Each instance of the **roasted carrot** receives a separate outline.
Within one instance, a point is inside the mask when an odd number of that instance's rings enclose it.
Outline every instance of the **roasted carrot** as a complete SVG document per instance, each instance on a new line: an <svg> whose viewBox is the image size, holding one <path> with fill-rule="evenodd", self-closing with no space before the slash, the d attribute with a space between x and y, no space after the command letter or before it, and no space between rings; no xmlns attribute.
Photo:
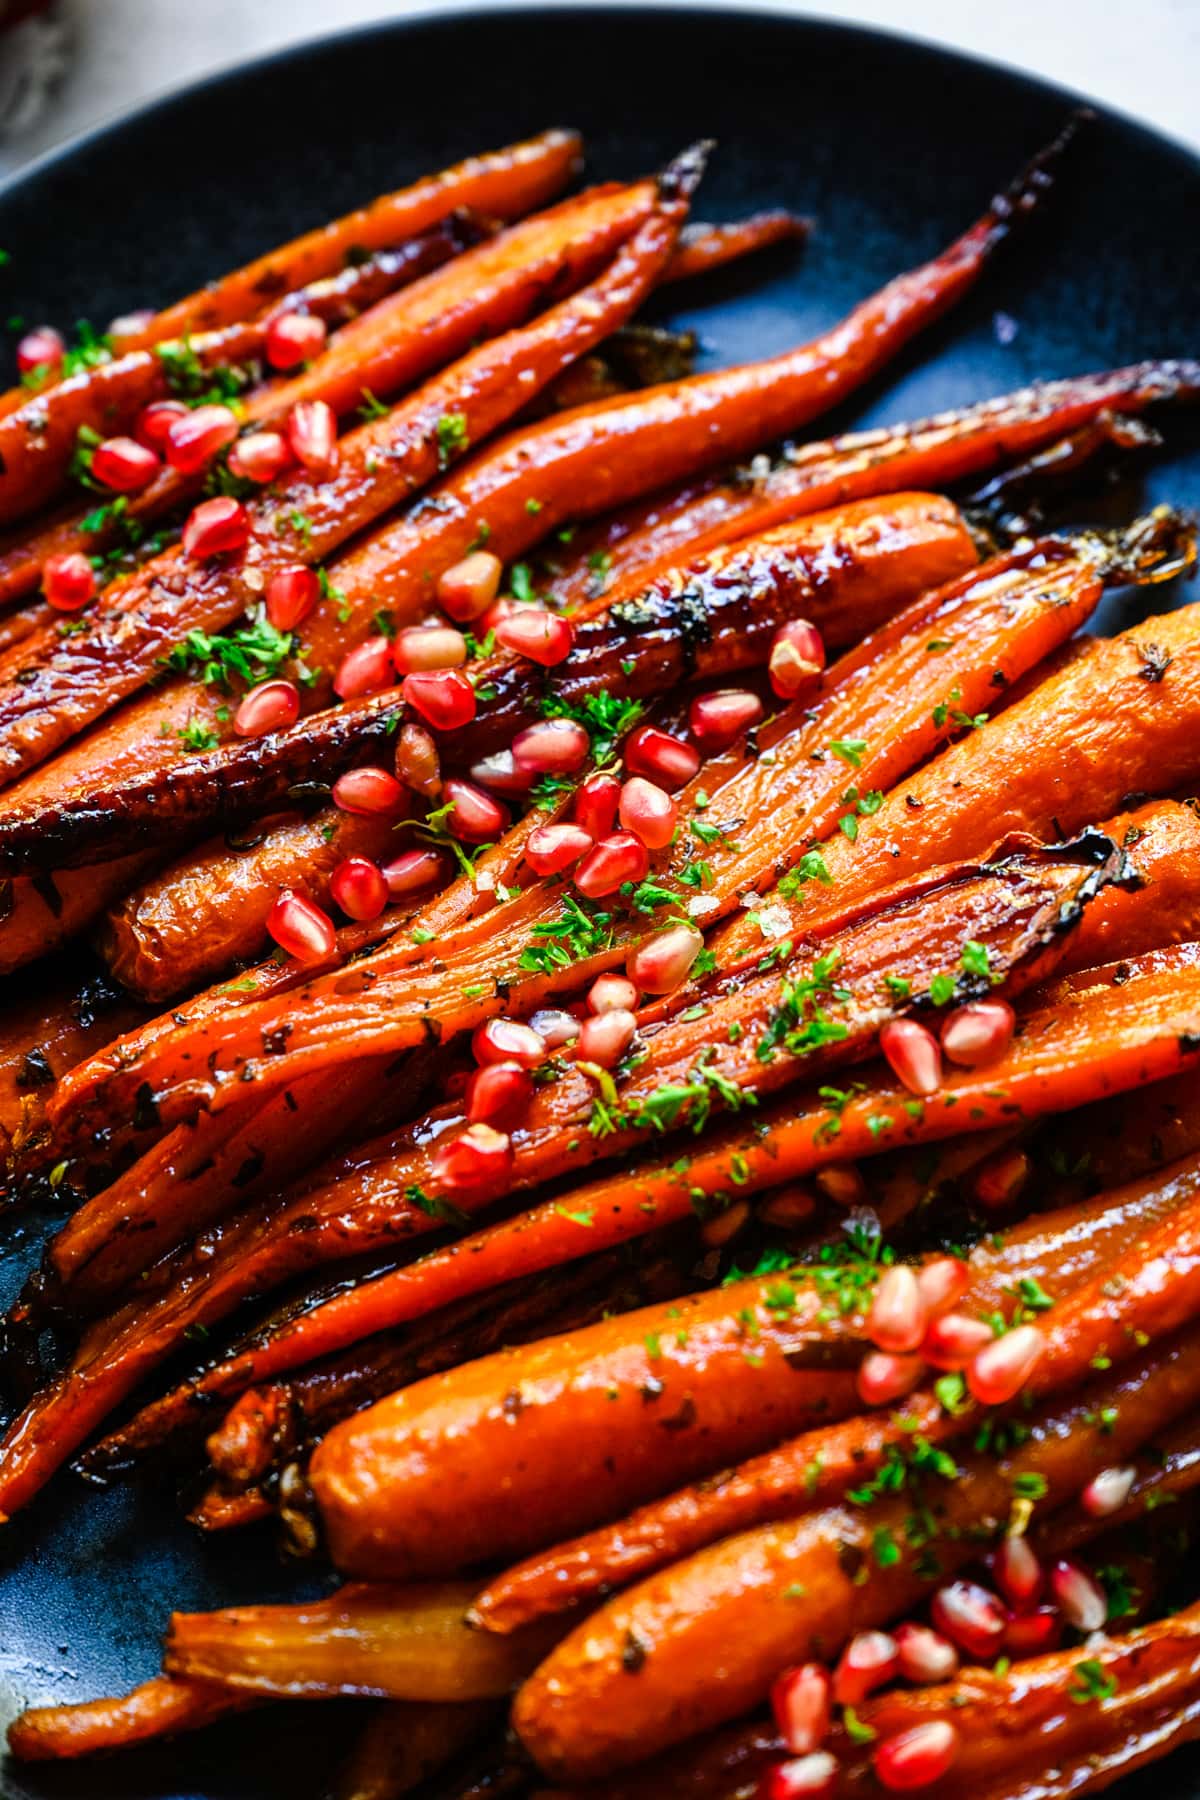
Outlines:
<svg viewBox="0 0 1200 1800"><path fill-rule="evenodd" d="M22 1761L62 1760L125 1747L200 1727L257 1703L252 1696L216 1684L157 1675L121 1698L32 1708L18 1716L7 1728L10 1753Z"/></svg>
<svg viewBox="0 0 1200 1800"><path fill-rule="evenodd" d="M784 243L803 242L811 228L810 220L783 209L771 209L723 224L696 223L684 228L679 245L667 271L667 279L673 281L704 275L744 256Z"/></svg>
<svg viewBox="0 0 1200 1800"><path fill-rule="evenodd" d="M44 876L0 881L0 975L6 975L78 937L109 901L123 893L159 861L155 851L143 849L92 870L52 872Z"/></svg>
<svg viewBox="0 0 1200 1800"><path fill-rule="evenodd" d="M377 1708L362 1728L335 1784L333 1800L394 1800L431 1780L499 1723L500 1709L486 1702L409 1704L389 1702Z"/></svg>
<svg viewBox="0 0 1200 1800"><path fill-rule="evenodd" d="M143 1017L145 1013L89 959L81 959L76 966L65 970L59 979L7 995L0 1029L0 1132L12 1137L24 1117L27 1129L39 1123L47 1093L70 1067Z"/></svg>

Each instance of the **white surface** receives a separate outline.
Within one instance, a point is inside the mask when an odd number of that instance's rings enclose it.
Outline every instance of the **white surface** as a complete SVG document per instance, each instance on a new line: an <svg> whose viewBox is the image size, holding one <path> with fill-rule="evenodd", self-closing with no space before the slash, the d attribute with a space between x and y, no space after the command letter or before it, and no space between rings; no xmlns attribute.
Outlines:
<svg viewBox="0 0 1200 1800"><path fill-rule="evenodd" d="M1200 0L871 0L830 0L807 8L782 0L761 0L765 10L803 12L879 25L938 41L1041 74L1139 117L1200 148L1200 109L1195 98L1200 68ZM261 52L355 23L443 9L435 0L158 0L59 0L74 40L70 72L38 127L0 146L0 176L71 135L195 78Z"/></svg>

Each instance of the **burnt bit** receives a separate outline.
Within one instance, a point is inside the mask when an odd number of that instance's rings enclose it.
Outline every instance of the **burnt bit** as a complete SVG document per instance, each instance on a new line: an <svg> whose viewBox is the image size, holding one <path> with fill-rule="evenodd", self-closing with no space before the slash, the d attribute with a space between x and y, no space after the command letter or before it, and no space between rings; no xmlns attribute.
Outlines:
<svg viewBox="0 0 1200 1800"><path fill-rule="evenodd" d="M1142 658L1141 665L1137 672L1140 679L1151 684L1161 683L1172 661L1172 655L1160 645L1149 643L1139 647Z"/></svg>
<svg viewBox="0 0 1200 1800"><path fill-rule="evenodd" d="M150 1082L143 1082L137 1090L134 1099L133 1124L136 1130L146 1130L158 1126L161 1121L158 1103Z"/></svg>
<svg viewBox="0 0 1200 1800"><path fill-rule="evenodd" d="M635 1674L644 1666L649 1653L647 1644L630 1626L626 1631L622 1645L621 1658L622 1666L625 1672Z"/></svg>
<svg viewBox="0 0 1200 1800"><path fill-rule="evenodd" d="M16 1087L25 1090L36 1089L54 1085L57 1078L43 1050L39 1047L34 1047L26 1055L16 1076Z"/></svg>

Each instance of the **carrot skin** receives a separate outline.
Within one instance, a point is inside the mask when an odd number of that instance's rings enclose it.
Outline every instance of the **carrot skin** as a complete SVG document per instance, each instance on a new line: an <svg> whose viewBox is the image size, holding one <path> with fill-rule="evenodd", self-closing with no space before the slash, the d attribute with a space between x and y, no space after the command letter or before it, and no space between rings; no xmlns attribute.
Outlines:
<svg viewBox="0 0 1200 1800"><path fill-rule="evenodd" d="M32 1708L18 1716L8 1727L8 1744L12 1755L21 1761L47 1761L74 1758L142 1743L200 1727L256 1704L253 1698L217 1684L159 1676L143 1683L123 1698Z"/></svg>

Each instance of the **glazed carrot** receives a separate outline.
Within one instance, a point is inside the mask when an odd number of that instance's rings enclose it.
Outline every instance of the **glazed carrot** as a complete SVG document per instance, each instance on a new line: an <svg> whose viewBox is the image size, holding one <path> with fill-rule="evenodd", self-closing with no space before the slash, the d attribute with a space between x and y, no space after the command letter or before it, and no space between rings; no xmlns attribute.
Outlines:
<svg viewBox="0 0 1200 1800"><path fill-rule="evenodd" d="M518 1693L512 1717L523 1742L546 1772L577 1779L614 1769L736 1716L762 1700L778 1670L817 1655L831 1659L854 1631L888 1623L925 1598L934 1582L979 1555L980 1543L1003 1533L1019 1477L1041 1477L1035 1517L1077 1494L1093 1474L1141 1446L1194 1403L1200 1382L1200 1336L1194 1329L1167 1347L1157 1346L1119 1374L1102 1375L1069 1400L1055 1402L1028 1416L1029 1437L1006 1454L959 1452L954 1477L937 1476L921 1490L934 1522L932 1544L914 1547L904 1529L913 1504L909 1493L882 1496L865 1507L835 1505L795 1521L740 1534L673 1567L605 1605L558 1646ZM1100 1407L1116 1407L1110 1435L1086 1427ZM875 1561L881 1531L900 1552L894 1564ZM628 1644L637 1644L636 1666L631 1672Z"/></svg>
<svg viewBox="0 0 1200 1800"><path fill-rule="evenodd" d="M666 275L668 281L688 279L709 273L745 256L784 243L802 242L811 231L811 221L784 209L771 209L723 224L696 223L685 228Z"/></svg>
<svg viewBox="0 0 1200 1800"><path fill-rule="evenodd" d="M59 1760L92 1754L100 1750L113 1750L200 1727L258 1703L252 1697L217 1684L159 1676L144 1683L122 1698L31 1708L20 1715L7 1727L10 1752L21 1761Z"/></svg>
<svg viewBox="0 0 1200 1800"><path fill-rule="evenodd" d="M78 937L110 900L114 900L154 866L159 859L154 851L143 849L97 868L81 871L68 870L37 877L0 880L0 975L6 975Z"/></svg>
<svg viewBox="0 0 1200 1800"><path fill-rule="evenodd" d="M25 994L18 990L6 998L0 1030L0 1135L13 1136L24 1117L26 1132L39 1126L47 1094L65 1072L94 1050L143 1019L145 1011L93 964L85 959L52 982L40 981Z"/></svg>
<svg viewBox="0 0 1200 1800"><path fill-rule="evenodd" d="M0 772L12 780L146 682L163 656L192 629L217 630L255 602L271 573L281 567L322 561L331 550L425 483L472 441L488 435L563 367L630 315L653 283L673 246L701 160L688 154L662 176L658 205L599 278L528 326L504 333L432 379L387 414L344 435L338 444L336 469L325 481L298 473L280 482L278 497L251 502L251 543L238 565L188 563L180 551L166 553L108 592L107 601L88 616L89 630L52 644L33 641L26 677L0 684Z"/></svg>
<svg viewBox="0 0 1200 1800"><path fill-rule="evenodd" d="M431 1780L500 1722L498 1707L486 1702L467 1703L413 1704L390 1702L380 1706L362 1728L335 1784L333 1800L394 1800Z"/></svg>

